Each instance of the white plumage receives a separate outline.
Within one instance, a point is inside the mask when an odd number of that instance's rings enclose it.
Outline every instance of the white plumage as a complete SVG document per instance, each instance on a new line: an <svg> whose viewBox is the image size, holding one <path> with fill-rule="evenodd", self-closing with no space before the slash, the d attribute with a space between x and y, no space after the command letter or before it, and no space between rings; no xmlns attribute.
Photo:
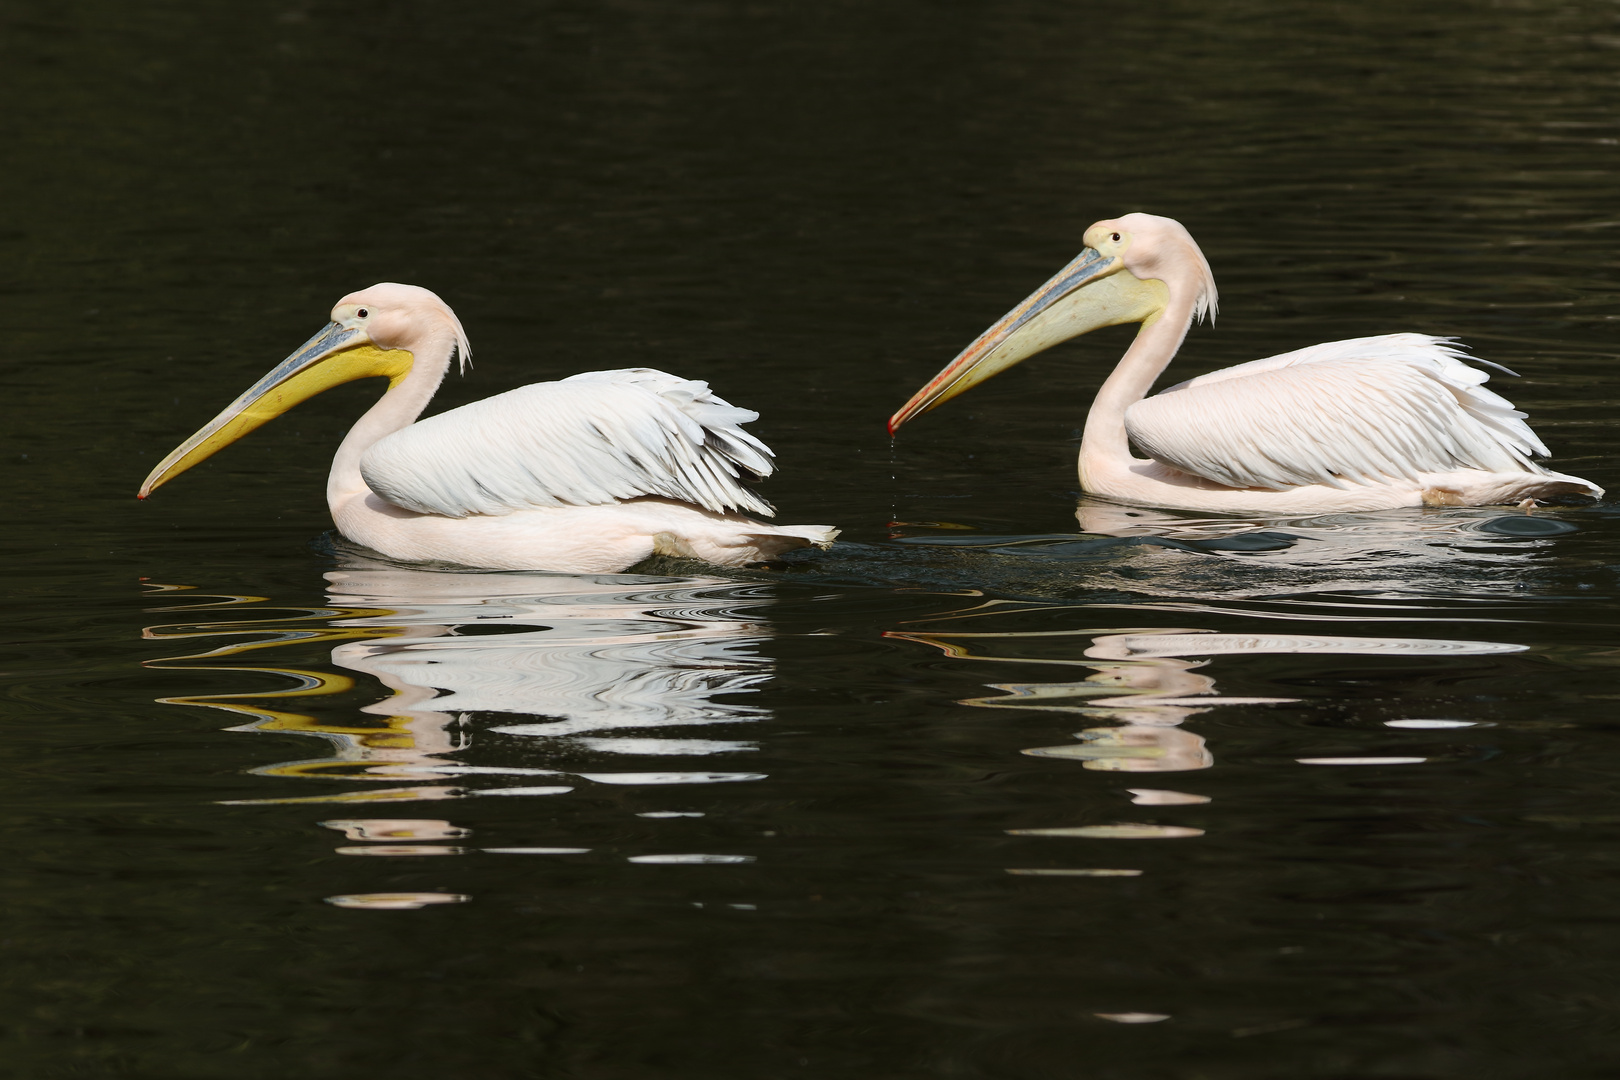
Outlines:
<svg viewBox="0 0 1620 1080"><path fill-rule="evenodd" d="M1529 456L1548 452L1510 402L1482 386L1490 376L1461 362L1462 353L1445 339L1407 333L1330 342L1198 376L1126 408L1125 427L1133 443L1154 460L1231 487L1279 490L1298 485L1323 484L1342 489L1460 469L1545 473Z"/></svg>
<svg viewBox="0 0 1620 1080"><path fill-rule="evenodd" d="M387 392L351 429L334 458L326 492L334 523L347 538L394 559L496 569L597 573L621 571L657 553L692 558L743 567L804 546L828 546L839 531L828 526L777 526L746 515L772 515L771 506L743 485L773 472L772 451L739 426L758 417L715 396L706 384L643 368L593 372L524 387L417 422L454 358L470 355L466 335L451 309L435 294L415 286L386 283L346 296L333 310L330 324L162 461L147 478L141 496L302 400L343 381L382 374L391 380Z"/></svg>
<svg viewBox="0 0 1620 1080"><path fill-rule="evenodd" d="M1172 219L1137 213L1091 225L1082 254L973 342L893 416L890 430L1047 347L1100 327L1140 322L1140 333L1099 390L1087 419L1077 464L1081 486L1088 492L1127 503L1182 509L1303 514L1432 505L1478 505L1600 498L1604 490L1587 480L1550 471L1531 459L1549 452L1510 402L1484 387L1488 374L1468 365L1450 339L1407 333L1330 342L1213 372L1146 396L1197 318L1216 309L1215 283L1202 253L1184 228Z"/></svg>
<svg viewBox="0 0 1620 1080"><path fill-rule="evenodd" d="M459 518L472 514L501 515L537 507L589 506L655 495L693 504L718 513L735 510L771 515L774 508L741 483L766 479L774 471L772 451L738 425L758 419L758 413L732 406L711 392L706 383L682 379L650 368L588 372L559 381L532 384L424 419L379 440L361 457L360 470L369 488L390 502L417 512Z"/></svg>

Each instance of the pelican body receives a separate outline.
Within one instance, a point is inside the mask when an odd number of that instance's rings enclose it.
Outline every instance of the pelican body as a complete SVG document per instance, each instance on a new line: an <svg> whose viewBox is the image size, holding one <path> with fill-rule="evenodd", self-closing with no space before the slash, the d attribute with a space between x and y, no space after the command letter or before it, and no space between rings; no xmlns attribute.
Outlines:
<svg viewBox="0 0 1620 1080"><path fill-rule="evenodd" d="M656 554L690 557L729 567L763 562L789 549L830 544L838 530L825 526L774 526L747 515L774 511L742 482L763 479L773 471L773 453L740 427L758 414L729 405L704 384L644 368L594 372L525 387L417 421L453 362L470 359L467 336L452 310L433 292L414 286L385 282L342 298L324 328L169 455L146 477L139 498L300 402L334 385L374 375L389 378L388 389L351 429L334 458L326 493L333 520L343 535L392 559L493 569L615 573Z"/></svg>
<svg viewBox="0 0 1620 1080"><path fill-rule="evenodd" d="M1216 313L1217 293L1206 259L1184 227L1170 218L1134 213L1090 226L1082 254L973 342L890 418L890 431L1037 352L1100 327L1139 322L1140 331L1095 398L1083 431L1077 470L1083 490L1118 502L1166 508L1284 515L1379 510L1399 507L1593 501L1604 491L1587 480L1547 470L1531 459L1549 452L1509 401L1483 387L1489 375L1466 364L1449 339L1405 333L1330 342L1212 372L1146 397L1196 319ZM1148 456L1133 456L1132 442Z"/></svg>

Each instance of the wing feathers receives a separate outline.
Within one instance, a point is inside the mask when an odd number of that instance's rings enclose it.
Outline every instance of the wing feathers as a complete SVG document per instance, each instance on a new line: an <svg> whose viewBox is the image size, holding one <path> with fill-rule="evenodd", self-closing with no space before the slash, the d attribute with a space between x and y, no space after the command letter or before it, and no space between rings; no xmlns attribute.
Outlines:
<svg viewBox="0 0 1620 1080"><path fill-rule="evenodd" d="M372 490L392 503L419 512L455 517L477 514L499 515L534 507L599 505L644 496L660 496L698 505L713 511L744 510L770 516L773 508L742 483L767 477L774 470L771 450L739 426L758 418L756 413L733 406L711 393L706 383L686 380L648 368L583 373L557 382L533 384L429 418L379 440L363 455L361 473Z"/></svg>
<svg viewBox="0 0 1620 1080"><path fill-rule="evenodd" d="M1413 333L1333 342L1229 368L1193 379L1129 406L1124 417L1128 434L1141 450L1161 462L1231 487L1272 489L1320 483L1342 488L1465 468L1497 472L1542 472L1528 458L1548 452L1510 402L1482 386L1490 376L1461 362L1462 353L1447 340Z"/></svg>

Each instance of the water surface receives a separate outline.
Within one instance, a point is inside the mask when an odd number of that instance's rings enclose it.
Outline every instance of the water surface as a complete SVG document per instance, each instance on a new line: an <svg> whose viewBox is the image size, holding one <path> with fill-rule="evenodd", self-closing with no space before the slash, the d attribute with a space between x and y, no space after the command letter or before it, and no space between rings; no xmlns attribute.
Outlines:
<svg viewBox="0 0 1620 1080"><path fill-rule="evenodd" d="M1130 1080L1607 1077L1612 1071L1617 956L1616 517L1613 510L1423 510L1278 521L1120 510L1078 495L1072 461L1085 403L1129 337L1107 330L1033 360L886 439L882 419L975 334L1075 254L1087 223L1136 208L1179 217L1205 248L1222 291L1220 322L1193 330L1174 377L1339 337L1403 330L1452 335L1523 377L1495 376L1571 473L1620 485L1612 442L1619 14L1600 5L1174 4L1139 10L1074 5L533 3L477 10L439 2L51 5L0 3L7 184L0 211L6 634L1 1070L20 1077L953 1077ZM340 294L381 279L422 283L450 301L471 333L477 367L442 390L437 408L590 367L661 366L754 409L783 469L765 490L787 521L841 524L841 545L748 573L661 561L622 575L471 574L387 565L331 536L321 495L329 454L376 387L349 385L311 402L137 505L132 494L151 464L311 333Z"/></svg>

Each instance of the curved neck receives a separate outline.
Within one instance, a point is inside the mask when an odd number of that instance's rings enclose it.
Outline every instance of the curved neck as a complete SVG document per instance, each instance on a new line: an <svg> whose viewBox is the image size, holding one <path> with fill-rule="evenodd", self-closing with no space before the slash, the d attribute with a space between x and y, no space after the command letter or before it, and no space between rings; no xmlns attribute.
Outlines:
<svg viewBox="0 0 1620 1080"><path fill-rule="evenodd" d="M1080 485L1088 490L1087 473L1095 473L1105 462L1131 461L1124 411L1132 404L1146 396L1154 382L1174 357L1192 322L1197 289L1171 286L1165 305L1143 322L1136 337L1098 392L1086 420L1079 453Z"/></svg>
<svg viewBox="0 0 1620 1080"><path fill-rule="evenodd" d="M351 428L335 455L329 476L327 494L329 506L334 512L340 503L368 489L361 475L360 462L365 452L380 439L413 423L432 398L448 369L455 347L454 335L443 335L413 344L411 369L404 377L393 383L383 395Z"/></svg>

